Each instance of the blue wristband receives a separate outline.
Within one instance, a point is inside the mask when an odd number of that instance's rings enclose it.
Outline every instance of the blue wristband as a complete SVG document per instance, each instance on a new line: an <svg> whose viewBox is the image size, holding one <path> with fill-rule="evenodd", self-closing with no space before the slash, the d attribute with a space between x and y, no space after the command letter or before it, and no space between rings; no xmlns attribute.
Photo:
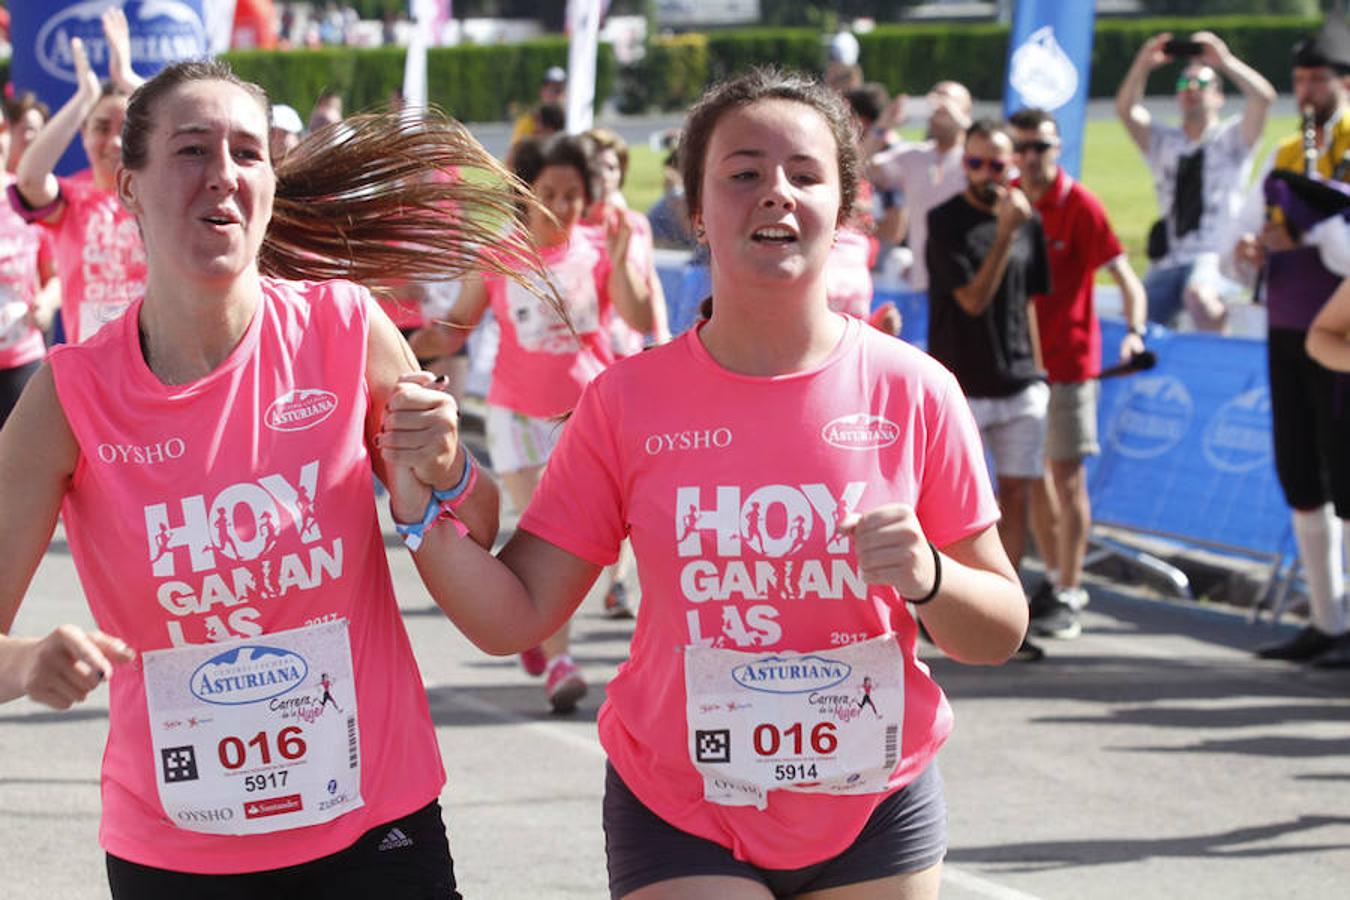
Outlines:
<svg viewBox="0 0 1350 900"><path fill-rule="evenodd" d="M465 459L464 468L460 478L456 484L445 490L439 490L433 489L432 495L435 500L449 505L453 508L467 496L476 482L477 466L474 458L471 452L466 448L464 449Z"/></svg>
<svg viewBox="0 0 1350 900"><path fill-rule="evenodd" d="M440 516L442 511L442 503L433 493L422 518L419 522L408 524L395 523L395 529L402 538L406 546L412 551L417 551L423 542L425 533L431 528Z"/></svg>

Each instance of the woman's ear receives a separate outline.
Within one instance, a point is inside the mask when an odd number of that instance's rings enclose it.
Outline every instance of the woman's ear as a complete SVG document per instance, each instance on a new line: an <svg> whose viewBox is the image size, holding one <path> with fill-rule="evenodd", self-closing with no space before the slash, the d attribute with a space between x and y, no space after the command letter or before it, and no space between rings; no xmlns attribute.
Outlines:
<svg viewBox="0 0 1350 900"><path fill-rule="evenodd" d="M119 166L115 175L116 190L123 206L134 216L138 215L140 211L134 184L134 172L123 166Z"/></svg>

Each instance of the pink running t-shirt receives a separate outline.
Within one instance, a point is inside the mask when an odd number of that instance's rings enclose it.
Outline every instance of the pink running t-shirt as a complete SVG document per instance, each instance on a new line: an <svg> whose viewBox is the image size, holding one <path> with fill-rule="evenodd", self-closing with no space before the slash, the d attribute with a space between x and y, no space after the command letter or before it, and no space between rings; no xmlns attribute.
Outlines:
<svg viewBox="0 0 1350 900"><path fill-rule="evenodd" d="M39 259L42 248L42 231L22 219L7 202L0 202L0 369L10 369L41 359L45 354L45 343L41 332L30 323L30 312L40 283ZM0 172L0 192L7 188L14 176Z"/></svg>
<svg viewBox="0 0 1350 900"><path fill-rule="evenodd" d="M835 528L851 508L863 512L887 503L912 504L928 537L940 548L982 530L998 519L977 428L953 377L931 358L849 317L843 339L829 358L813 370L768 379L729 372L710 357L694 329L669 344L616 363L588 388L562 436L519 527L598 566L612 563L625 536L633 540L643 599L629 659L610 683L599 717L600 738L617 772L644 804L670 824L733 849L736 856L765 868L798 868L832 857L850 845L885 794L837 796L771 790L765 811L704 802L704 786L688 755L682 648L693 643L761 652L826 650L885 634L894 620L904 668L904 714L900 759L888 786L897 790L923 771L951 730L951 712L943 694L915 653L916 624L894 589L863 585L851 545Z"/></svg>
<svg viewBox="0 0 1350 900"><path fill-rule="evenodd" d="M189 384L166 386L146 366L138 340L139 303L88 343L56 347L50 359L61 404L82 454L61 510L72 555L97 625L141 651L266 634L345 618L348 625L359 720L362 806L321 825L244 836L207 835L174 826L158 800L142 661L118 668L110 681L110 725L102 772L101 844L112 854L141 864L204 873L244 872L294 865L342 850L375 826L419 809L437 797L445 779L424 690L394 596L376 510L364 426L369 399L365 382L369 307L374 303L364 289L345 282L309 283L264 279L261 304L240 344L213 373Z"/></svg>
<svg viewBox="0 0 1350 900"><path fill-rule="evenodd" d="M104 325L120 317L132 301L144 294L146 263L143 246L134 217L126 210L115 192L99 190L89 176L58 178L64 206L55 224L41 223L55 234L57 271L62 280L61 318L67 341L77 343L88 339Z"/></svg>
<svg viewBox="0 0 1350 900"><path fill-rule="evenodd" d="M614 359L607 329L612 310L606 286L610 265L607 254L578 226L566 243L540 249L540 256L564 302L574 333L550 306L513 280L502 276L487 276L484 281L495 318L500 324L501 338L487 402L535 418L553 417L569 411L576 403L584 387Z"/></svg>

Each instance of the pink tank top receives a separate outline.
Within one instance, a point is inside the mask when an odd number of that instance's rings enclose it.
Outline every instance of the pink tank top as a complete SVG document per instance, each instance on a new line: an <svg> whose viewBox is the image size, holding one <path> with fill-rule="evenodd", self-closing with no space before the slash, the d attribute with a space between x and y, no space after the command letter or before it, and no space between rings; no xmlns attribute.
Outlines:
<svg viewBox="0 0 1350 900"><path fill-rule="evenodd" d="M110 853L142 864L203 873L246 872L293 865L343 850L370 828L416 810L437 797L445 778L421 680L396 604L372 492L371 465L364 439L369 294L346 282L302 283L263 279L263 299L243 339L219 369L191 384L165 386L147 368L137 338L140 301L86 344L57 347L50 359L61 404L82 452L62 511L71 552L97 625L141 651L255 636L344 618L348 625L359 722L363 806L320 825L249 836L213 836L175 826L158 800L142 661L118 669L110 683L110 730L103 763L101 844Z"/></svg>
<svg viewBox="0 0 1350 900"><path fill-rule="evenodd" d="M62 281L61 316L67 340L74 343L86 340L108 323L120 317L130 303L144 293L146 270L144 250L135 220L122 205L115 192L99 190L88 175L59 179L61 193L66 205L57 224L46 226L55 233L57 269Z"/></svg>
<svg viewBox="0 0 1350 900"><path fill-rule="evenodd" d="M36 227L27 223L6 203L0 203L0 369L10 369L41 359L45 354L45 345L42 334L29 323L29 313L39 285L38 264L42 232ZM14 179L9 174L0 174L0 191Z"/></svg>

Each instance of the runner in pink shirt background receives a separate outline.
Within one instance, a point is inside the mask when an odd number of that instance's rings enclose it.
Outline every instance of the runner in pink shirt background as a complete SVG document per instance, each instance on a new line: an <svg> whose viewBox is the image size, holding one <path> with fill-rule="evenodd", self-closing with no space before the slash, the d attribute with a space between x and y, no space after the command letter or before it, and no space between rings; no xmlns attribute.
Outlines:
<svg viewBox="0 0 1350 900"><path fill-rule="evenodd" d="M492 465L517 511L527 508L546 463L564 428L560 417L574 408L585 386L615 359L612 320L622 318L628 329L642 334L654 328L650 290L632 257L633 232L625 215L611 215L602 229L581 224L582 213L600 197L601 185L590 141L573 135L547 139L527 138L513 146L510 163L516 175L534 191L543 206L529 214L529 232L566 306L566 317L505 277L467 278L446 323L420 332L411 343L421 359L455 352L490 306L501 327L501 341L487 398L486 434ZM544 675L546 696L555 712L570 713L589 688L570 654L570 628L565 622L557 632L522 655L522 664L531 675Z"/></svg>
<svg viewBox="0 0 1350 900"><path fill-rule="evenodd" d="M108 740L103 763L100 831L114 900L188 896L459 897L437 798L445 779L424 689L396 604L373 494L372 473L388 487L393 518L433 590L453 541L490 547L497 529L498 493L458 442L455 402L416 367L408 346L363 286L389 276L454 278L482 245L497 248L489 269L541 277L517 228L500 233L501 211L534 202L500 187L506 174L459 125L440 118L357 117L340 140L301 145L279 178L268 157L269 104L261 88L241 82L220 62L170 65L131 97L117 189L144 236L149 269L145 296L88 342L57 349L32 380L0 438L0 509L8 522L0 601L0 702L24 696L61 710L81 701L104 679L110 682ZM98 631L65 625L40 638L7 635L60 514ZM483 179L446 182L421 177L457 164L488 170ZM368 171L376 160L392 168L373 191L342 180ZM454 205L462 219L431 212Z"/></svg>
<svg viewBox="0 0 1350 900"><path fill-rule="evenodd" d="M52 232L62 292L61 317L67 341L84 341L117 317L144 291L145 257L134 219L117 198L114 180L120 158L122 129L128 96L143 80L131 70L129 29L121 8L113 5L103 12L102 20L108 48L111 81L102 86L89 66L86 50L78 38L71 41L77 80L77 90L35 136L18 164L15 183L8 192L11 204L26 220L40 223ZM56 164L78 133L90 163L90 171L66 178L53 175Z"/></svg>
<svg viewBox="0 0 1350 900"><path fill-rule="evenodd" d="M0 204L0 427L4 424L28 380L36 371L46 351L43 333L59 303L59 281L55 276L40 229L27 223L6 204ZM0 158L6 158L10 137L7 107L0 107ZM10 172L0 171L0 189L7 189L14 179Z"/></svg>
<svg viewBox="0 0 1350 900"><path fill-rule="evenodd" d="M977 430L953 377L925 355L827 307L825 269L833 236L857 191L858 165L848 114L836 97L810 78L759 70L715 88L691 112L683 146L686 196L699 237L709 245L715 302L710 320L671 343L612 365L585 390L516 533L499 555L509 573L486 574L482 552L460 541L436 584L451 617L481 648L504 654L551 631L571 614L626 535L633 541L643 592L630 658L610 684L598 725L610 762L604 807L611 894L615 897L767 898L830 890L830 897L937 897L945 842L945 813L934 756L951 727L950 708L914 650L918 616L943 652L969 663L999 664L1015 651L1026 629L1026 598L996 535L997 514Z"/></svg>

